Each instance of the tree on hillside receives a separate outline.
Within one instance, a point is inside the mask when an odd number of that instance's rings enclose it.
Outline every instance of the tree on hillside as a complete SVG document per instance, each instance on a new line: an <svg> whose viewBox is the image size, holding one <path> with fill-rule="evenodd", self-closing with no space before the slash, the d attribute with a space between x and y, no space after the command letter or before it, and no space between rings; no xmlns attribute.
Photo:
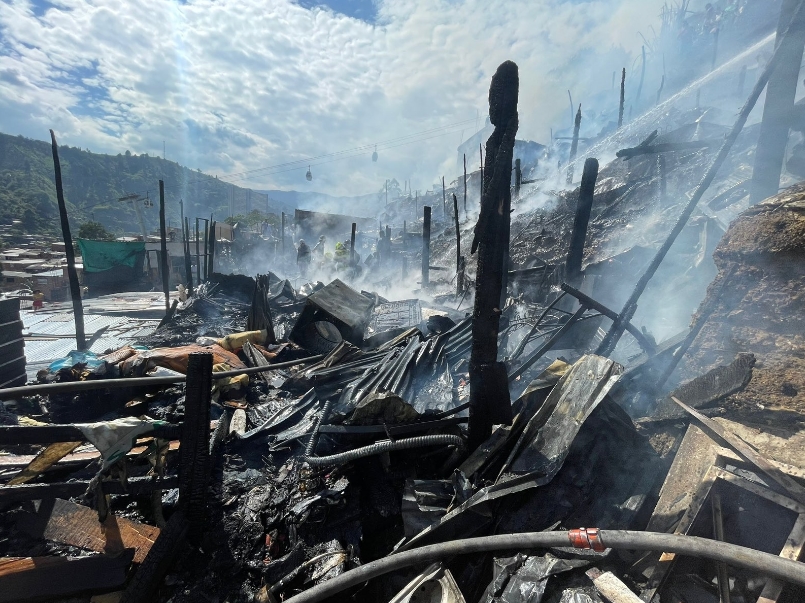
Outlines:
<svg viewBox="0 0 805 603"><path fill-rule="evenodd" d="M86 240L90 240L111 241L115 240L114 234L108 231L100 222L90 221L80 225L78 232L78 238Z"/></svg>

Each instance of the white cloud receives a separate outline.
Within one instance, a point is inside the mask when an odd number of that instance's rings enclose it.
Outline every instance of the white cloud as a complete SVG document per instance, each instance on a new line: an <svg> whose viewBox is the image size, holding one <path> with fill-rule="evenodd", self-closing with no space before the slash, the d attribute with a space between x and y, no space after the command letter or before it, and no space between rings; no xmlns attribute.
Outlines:
<svg viewBox="0 0 805 603"><path fill-rule="evenodd" d="M377 25L318 8L309 11L286 0L120 0L59 1L38 17L28 0L0 0L0 131L44 139L52 126L62 143L115 154L124 151L158 153L166 139L169 158L222 176L365 145L474 118L478 109L484 115L490 78L499 63L510 58L520 66L520 137L546 141L549 128L568 115L566 89L571 87L576 103L610 86L611 73L640 51L639 34L656 21L663 0L519 1L483 0L380 0ZM314 166L314 182L304 181L304 170L268 175L238 183L259 188L308 188L336 194L358 194L379 190L386 178L411 179L415 188L428 188L443 173L452 180L461 126L438 138L394 148L381 148L377 164L366 155ZM463 126L465 137L472 133L474 123Z"/></svg>

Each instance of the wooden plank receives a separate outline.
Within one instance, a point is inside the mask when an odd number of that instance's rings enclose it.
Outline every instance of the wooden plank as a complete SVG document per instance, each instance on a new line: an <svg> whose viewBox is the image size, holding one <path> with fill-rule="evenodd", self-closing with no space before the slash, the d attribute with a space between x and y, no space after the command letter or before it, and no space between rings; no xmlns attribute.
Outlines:
<svg viewBox="0 0 805 603"><path fill-rule="evenodd" d="M0 487L0 505L16 501L60 498L64 499L82 496L88 488L90 482L86 480L76 480L67 482L23 484ZM133 477L128 479L125 485L116 480L104 480L100 483L104 494L120 494L135 495L149 494L155 490L166 490L178 487L178 477L174 475L161 478L154 476Z"/></svg>
<svg viewBox="0 0 805 603"><path fill-rule="evenodd" d="M805 514L800 514L779 556L797 561L802 555L805 544ZM784 583L779 580L771 578L766 584L757 603L776 603L783 591Z"/></svg>
<svg viewBox="0 0 805 603"><path fill-rule="evenodd" d="M29 601L65 597L81 593L91 593L108 591L117 589L124 584L134 551L126 551L117 557L98 555L79 558L50 557L16 558L12 557L0 558L0 603L18 603Z"/></svg>
<svg viewBox="0 0 805 603"><path fill-rule="evenodd" d="M717 422L705 416L683 403L676 397L671 398L708 430L724 441L740 455L755 466L785 489L791 497L805 505L805 488L783 472L739 437L728 431Z"/></svg>
<svg viewBox="0 0 805 603"><path fill-rule="evenodd" d="M605 599L611 603L643 603L639 597L633 592L616 576L611 572L601 572L594 567L586 572L587 576L592 580L596 589Z"/></svg>
<svg viewBox="0 0 805 603"><path fill-rule="evenodd" d="M49 445L43 450L17 475L12 478L8 483L10 485L16 485L23 484L33 479L73 451L81 445L81 441L70 441L66 442L59 442Z"/></svg>
<svg viewBox="0 0 805 603"><path fill-rule="evenodd" d="M60 499L41 500L36 514L29 513L21 516L16 525L21 530L31 536L82 548L115 556L130 548L135 550L133 561L138 564L144 559L160 532L159 528L135 522L109 514L102 524L98 521L98 513L91 508Z"/></svg>

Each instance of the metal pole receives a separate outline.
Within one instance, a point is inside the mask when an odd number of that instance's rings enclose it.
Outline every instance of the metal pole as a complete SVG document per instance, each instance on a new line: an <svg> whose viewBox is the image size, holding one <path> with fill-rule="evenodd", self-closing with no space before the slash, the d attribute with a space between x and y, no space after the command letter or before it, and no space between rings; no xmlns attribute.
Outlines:
<svg viewBox="0 0 805 603"><path fill-rule="evenodd" d="M54 165L56 190L63 238L65 247L68 277L70 287L76 330L76 346L79 351L87 350L80 286L75 265L75 256L63 191L63 186L57 142L52 128L50 132L52 143L52 153Z"/></svg>

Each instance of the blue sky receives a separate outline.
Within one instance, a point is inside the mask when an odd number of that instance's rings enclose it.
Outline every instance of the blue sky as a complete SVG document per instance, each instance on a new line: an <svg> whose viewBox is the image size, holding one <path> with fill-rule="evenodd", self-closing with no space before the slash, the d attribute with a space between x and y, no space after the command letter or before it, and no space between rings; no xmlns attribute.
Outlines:
<svg viewBox="0 0 805 603"><path fill-rule="evenodd" d="M631 65L643 42L638 34L656 24L663 0L281 0L0 0L0 131L45 140L51 127L63 144L114 154L122 152L161 154L164 140L168 158L256 189L314 189L340 196L380 191L386 178L412 181L414 188L427 189L443 175L455 179L456 149L484 120L490 78L501 61L512 59L521 67L520 137L545 142L550 130L567 112L566 89L571 88L578 103L609 87L612 70L623 64ZM308 163L313 164L314 183L303 179ZM380 160L370 161L376 143Z"/></svg>

